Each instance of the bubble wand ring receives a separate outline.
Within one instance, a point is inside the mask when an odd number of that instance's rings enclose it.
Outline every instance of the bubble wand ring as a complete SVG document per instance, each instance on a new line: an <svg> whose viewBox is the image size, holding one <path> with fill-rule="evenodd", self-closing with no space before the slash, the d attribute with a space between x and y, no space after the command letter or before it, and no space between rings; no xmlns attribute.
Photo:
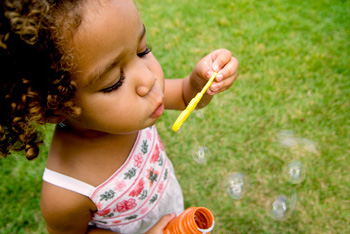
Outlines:
<svg viewBox="0 0 350 234"><path fill-rule="evenodd" d="M186 108L178 117L174 123L172 127L172 130L176 132L178 131L183 123L188 117L193 110L194 110L206 91L211 85L215 79L217 74L217 72L214 72L213 74L201 91L193 98L192 99Z"/></svg>

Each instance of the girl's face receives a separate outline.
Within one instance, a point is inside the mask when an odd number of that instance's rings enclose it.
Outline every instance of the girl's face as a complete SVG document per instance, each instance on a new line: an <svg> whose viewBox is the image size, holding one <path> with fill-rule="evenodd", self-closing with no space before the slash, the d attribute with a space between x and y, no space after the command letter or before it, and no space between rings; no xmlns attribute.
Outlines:
<svg viewBox="0 0 350 234"><path fill-rule="evenodd" d="M161 67L146 45L145 27L141 21L136 8L131 0L105 0L103 1L88 1L84 8L82 23L73 38L73 44L77 57L77 67L74 78L77 83L76 101L82 112L78 118L65 117L70 125L83 133L105 133L120 134L134 132L154 124L164 111L163 99L164 93L164 76Z"/></svg>

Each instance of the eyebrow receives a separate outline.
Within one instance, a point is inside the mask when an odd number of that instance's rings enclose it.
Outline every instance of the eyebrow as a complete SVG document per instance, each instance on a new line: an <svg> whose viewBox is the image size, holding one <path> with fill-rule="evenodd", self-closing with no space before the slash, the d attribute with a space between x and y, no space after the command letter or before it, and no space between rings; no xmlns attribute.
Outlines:
<svg viewBox="0 0 350 234"><path fill-rule="evenodd" d="M103 79L114 67L118 65L120 58L121 54L120 52L117 56L104 66L104 67L101 72L99 71L91 73L93 74L88 75L88 79L87 77L88 82L87 87L88 87L92 85ZM146 29L144 24L143 23L143 28L139 38L139 41L141 41L145 35L146 33Z"/></svg>

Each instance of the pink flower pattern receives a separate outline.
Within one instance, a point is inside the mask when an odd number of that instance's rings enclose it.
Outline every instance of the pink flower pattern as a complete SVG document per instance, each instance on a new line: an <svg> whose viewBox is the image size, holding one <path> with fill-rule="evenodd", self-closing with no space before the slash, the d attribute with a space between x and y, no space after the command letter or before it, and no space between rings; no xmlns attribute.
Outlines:
<svg viewBox="0 0 350 234"><path fill-rule="evenodd" d="M162 181L161 181L158 187L158 188L157 192L160 193L163 191L164 186L164 182Z"/></svg>
<svg viewBox="0 0 350 234"><path fill-rule="evenodd" d="M103 216L104 216L110 213L110 209L105 209L103 210L98 210L100 211L96 212L96 215Z"/></svg>
<svg viewBox="0 0 350 234"><path fill-rule="evenodd" d="M96 205L96 206L99 211L102 207L102 205L99 201Z"/></svg>
<svg viewBox="0 0 350 234"><path fill-rule="evenodd" d="M153 163L157 162L159 158L159 152L160 154L159 147L160 146L156 145L155 149L152 155L150 162Z"/></svg>
<svg viewBox="0 0 350 234"><path fill-rule="evenodd" d="M122 191L126 186L125 182L123 181L117 181L115 187L116 190L118 191Z"/></svg>
<svg viewBox="0 0 350 234"><path fill-rule="evenodd" d="M106 223L106 227L111 226L123 225L125 222L129 222L133 219L139 219L151 211L158 202L149 203L149 198L157 197L160 200L166 186L169 176L164 176L164 173L169 170L170 165L164 151L164 147L154 127L143 130L140 134L140 138L134 147L135 149L128 163L121 169L102 186L105 187L97 192L92 198L96 203L98 210L93 216L92 221L101 224L100 220ZM115 197L101 201L95 199L110 189L114 189L116 194ZM156 163L164 153L164 164ZM153 147L146 148L146 153L142 152L145 140L147 145ZM128 174L128 172L134 172Z"/></svg>
<svg viewBox="0 0 350 234"><path fill-rule="evenodd" d="M152 139L152 132L149 130L147 130L146 135L147 139L150 140Z"/></svg>
<svg viewBox="0 0 350 234"><path fill-rule="evenodd" d="M136 197L141 193L144 188L144 180L141 178L138 183L136 187L130 192L129 196Z"/></svg>
<svg viewBox="0 0 350 234"><path fill-rule="evenodd" d="M146 207L142 208L140 212L142 213L140 214L145 214L148 210L148 209L147 205Z"/></svg>
<svg viewBox="0 0 350 234"><path fill-rule="evenodd" d="M122 213L132 209L135 208L137 204L136 205L136 200L132 198L128 199L130 200L125 200L118 203L117 204L116 210L120 213Z"/></svg>
<svg viewBox="0 0 350 234"><path fill-rule="evenodd" d="M157 181L159 173L159 172L152 167L151 166L148 170L147 168L147 177L149 180L149 186L152 187L154 182Z"/></svg>
<svg viewBox="0 0 350 234"><path fill-rule="evenodd" d="M140 168L142 164L143 160L142 154L140 153L138 153L138 154L134 156L134 161L135 159L134 164L134 166Z"/></svg>

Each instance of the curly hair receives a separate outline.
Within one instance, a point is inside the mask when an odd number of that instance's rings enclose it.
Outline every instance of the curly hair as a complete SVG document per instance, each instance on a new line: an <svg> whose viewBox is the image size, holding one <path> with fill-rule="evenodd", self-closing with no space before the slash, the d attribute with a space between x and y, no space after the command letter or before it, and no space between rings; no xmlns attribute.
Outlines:
<svg viewBox="0 0 350 234"><path fill-rule="evenodd" d="M74 98L76 86L71 77L71 72L74 67L74 53L68 44L76 29L81 24L80 9L81 1L67 0L7 0L1 1L0 10L0 66L2 74L0 76L0 157L6 157L13 151L25 151L26 158L30 160L38 157L40 144L43 143L37 126L47 123L50 117L54 115L55 111L60 110L73 116L78 115L80 110L74 103Z"/></svg>

